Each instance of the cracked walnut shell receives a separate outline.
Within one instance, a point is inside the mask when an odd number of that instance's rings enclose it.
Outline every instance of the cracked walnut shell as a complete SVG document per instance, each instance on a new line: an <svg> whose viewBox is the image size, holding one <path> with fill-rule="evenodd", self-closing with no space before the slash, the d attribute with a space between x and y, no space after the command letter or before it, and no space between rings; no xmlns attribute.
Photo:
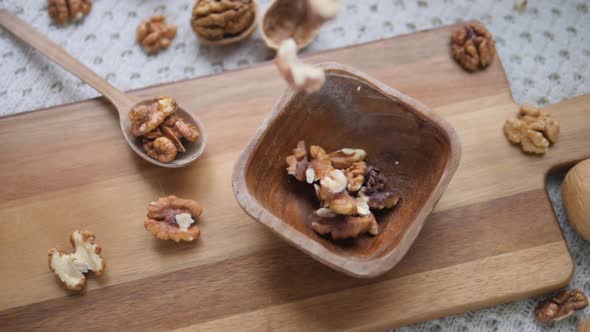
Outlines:
<svg viewBox="0 0 590 332"><path fill-rule="evenodd" d="M191 25L193 30L201 40L208 44L223 45L238 42L251 36L255 29L257 17L257 3L253 0L197 0L192 10Z"/></svg>
<svg viewBox="0 0 590 332"><path fill-rule="evenodd" d="M504 132L509 141L515 144L520 144L523 151L528 153L545 154L548 150L550 144L555 144L559 135L560 130L559 123L555 120L547 113L536 108L530 104L526 103L520 107L519 116L507 120L504 126Z"/></svg>
<svg viewBox="0 0 590 332"><path fill-rule="evenodd" d="M582 310L588 306L588 300L585 294L581 291L577 289L572 290L564 290L560 292L552 298L539 303L534 312L535 318L542 323L548 323L561 320L571 315L577 310Z"/></svg>
<svg viewBox="0 0 590 332"><path fill-rule="evenodd" d="M454 59L465 69L469 71L475 71L479 69L483 69L490 65L496 53L495 44L492 35L485 26L478 22L469 22L454 31L451 37L451 52Z"/></svg>
<svg viewBox="0 0 590 332"><path fill-rule="evenodd" d="M61 248L53 248L48 251L48 263L51 270L63 284L66 289L73 291L80 291L85 287L86 279L84 274L93 271L96 276L102 275L106 266L105 261L101 256L102 249L99 245L95 244L95 238L94 234L88 231L80 231L76 230L70 234L70 243L74 249L74 253L68 254Z"/></svg>
<svg viewBox="0 0 590 332"><path fill-rule="evenodd" d="M64 26L68 24L73 21L78 21L85 17L90 11L92 7L92 0L48 0L48 12L51 18L59 24Z"/></svg>
<svg viewBox="0 0 590 332"><path fill-rule="evenodd" d="M165 16L161 15L153 16L148 20L142 20L142 21L137 28L136 33L136 39L147 53L154 54L161 50L166 49L170 46L172 40L176 35L177 29L176 25L166 23Z"/></svg>
<svg viewBox="0 0 590 332"><path fill-rule="evenodd" d="M197 218L202 214L202 208L198 203L192 200L176 198L175 196L161 197L158 201L152 202L148 205L148 212L146 221L144 223L145 228L160 240L172 240L176 242L185 241L192 241L198 238L200 234L200 229L194 223Z"/></svg>

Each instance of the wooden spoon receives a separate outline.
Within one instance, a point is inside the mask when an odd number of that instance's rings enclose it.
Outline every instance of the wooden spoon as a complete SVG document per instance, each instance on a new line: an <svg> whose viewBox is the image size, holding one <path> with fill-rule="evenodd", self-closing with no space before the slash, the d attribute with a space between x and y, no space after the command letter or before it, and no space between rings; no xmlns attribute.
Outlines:
<svg viewBox="0 0 590 332"><path fill-rule="evenodd" d="M195 116L179 107L176 112L184 119L193 123L199 129L200 137L196 142L187 144L185 153L178 155L176 159L168 163L163 163L148 156L144 151L139 140L132 133L128 113L130 109L139 104L151 102L151 100L141 100L135 96L123 92L114 87L70 55L64 50L25 22L3 9L0 13L0 24L18 38L33 47L64 68L97 90L111 102L118 111L121 129L130 147L140 156L151 163L162 167L175 168L184 166L194 161L203 153L206 143L206 137L203 125Z"/></svg>

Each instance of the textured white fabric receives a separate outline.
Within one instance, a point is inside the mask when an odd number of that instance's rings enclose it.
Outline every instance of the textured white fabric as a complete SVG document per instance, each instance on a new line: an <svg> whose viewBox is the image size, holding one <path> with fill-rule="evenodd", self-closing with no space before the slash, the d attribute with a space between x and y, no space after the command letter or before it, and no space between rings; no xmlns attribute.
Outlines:
<svg viewBox="0 0 590 332"><path fill-rule="evenodd" d="M523 12L515 11L513 0L346 0L343 12L336 20L329 23L305 53L380 39L470 19L479 19L487 25L495 36L499 52L517 102L529 101L542 105L590 92L590 2L586 0L529 0L528 8ZM221 48L200 46L188 23L193 0L130 0L126 1L96 0L90 15L81 23L59 28L49 21L45 0L0 0L0 8L6 8L32 24L114 85L125 90L216 73L271 59L273 53L265 47L258 32L247 43ZM16 41L4 31L0 30L0 116L86 99L98 95L95 91L27 47ZM460 331L475 330L498 331L571 331L584 313L580 313L547 329L543 329L532 320L532 310L538 298L431 321L400 329L404 331ZM170 49L155 56L147 56L135 42L135 30L140 19L157 13L165 13L169 21L178 24L178 33ZM550 179L551 196L557 203L557 213L576 264L576 271L572 285L590 294L590 247L571 230L566 222L558 191L561 181L559 176ZM262 11L269 7L270 0L259 0Z"/></svg>

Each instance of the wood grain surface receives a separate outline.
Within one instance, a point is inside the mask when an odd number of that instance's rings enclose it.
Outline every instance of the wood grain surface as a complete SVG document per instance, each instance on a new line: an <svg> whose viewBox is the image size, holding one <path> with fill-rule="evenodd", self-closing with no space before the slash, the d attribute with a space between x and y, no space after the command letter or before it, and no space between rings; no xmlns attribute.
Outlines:
<svg viewBox="0 0 590 332"><path fill-rule="evenodd" d="M311 62L334 61L351 65L417 99L441 113L457 130L463 143L463 157L457 173L405 258L391 271L374 280L358 280L332 270L291 247L243 213L232 196L231 179L233 165L285 87L270 63L215 76L136 91L138 98L169 94L200 117L209 131L209 144L201 160L189 167L175 170L156 167L139 158L124 142L114 108L101 99L0 119L0 184L0 270L0 329L7 330L99 330L124 328L135 330L185 329L190 330L372 330L398 326L540 294L568 284L573 272L573 264L544 188L546 173L554 166L590 157L590 96L584 96L545 108L561 123L561 138L545 157L526 156L504 139L501 128L505 119L517 111L501 64L496 60L487 71L471 74L463 72L448 56L449 27L309 56ZM102 278L90 278L86 295L68 295L47 268L47 250L57 245L66 246L68 233L75 229L93 230L109 264ZM200 200L206 210L200 223L202 238L192 245L160 242L142 228L148 202L169 194Z"/></svg>

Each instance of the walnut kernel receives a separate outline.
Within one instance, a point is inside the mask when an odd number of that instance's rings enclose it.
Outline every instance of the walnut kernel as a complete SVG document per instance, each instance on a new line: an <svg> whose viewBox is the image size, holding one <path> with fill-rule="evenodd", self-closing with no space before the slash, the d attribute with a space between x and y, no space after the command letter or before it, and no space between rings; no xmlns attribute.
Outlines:
<svg viewBox="0 0 590 332"><path fill-rule="evenodd" d="M453 58L465 69L469 71L475 71L479 69L483 69L490 65L496 53L495 44L492 34L481 24L477 22L471 22L462 26L453 32L451 39L451 50Z"/></svg>
<svg viewBox="0 0 590 332"><path fill-rule="evenodd" d="M256 7L252 0L197 0L192 11L191 25L196 34L201 38L210 41L217 41L238 36L245 33L255 24Z"/></svg>
<svg viewBox="0 0 590 332"><path fill-rule="evenodd" d="M136 39L148 54L154 54L169 47L172 41L176 35L177 29L176 25L166 23L165 16L161 15L153 16L148 20L142 20L136 31Z"/></svg>
<svg viewBox="0 0 590 332"><path fill-rule="evenodd" d="M106 265L105 261L101 256L102 248L97 244L95 244L95 238L94 234L88 231L80 231L76 230L70 234L70 243L74 249L74 253L68 254L62 249L58 248L53 248L48 251L48 261L50 270L54 272L66 289L74 291L80 291L85 287L86 281L84 274L93 271L97 277L103 274Z"/></svg>
<svg viewBox="0 0 590 332"><path fill-rule="evenodd" d="M63 26L67 25L70 21L78 21L85 17L90 11L92 7L92 0L48 0L48 11L51 18L59 24Z"/></svg>
<svg viewBox="0 0 590 332"><path fill-rule="evenodd" d="M346 169L352 166L356 162L362 161L365 159L367 154L365 150L359 149L355 149L346 148L330 153L330 156L333 166L339 169Z"/></svg>
<svg viewBox="0 0 590 332"><path fill-rule="evenodd" d="M351 192L355 192L359 190L365 181L365 176L367 172L367 164L363 161L354 162L354 163L344 171L348 182L347 189Z"/></svg>
<svg viewBox="0 0 590 332"><path fill-rule="evenodd" d="M131 109L129 113L129 118L131 122L132 132L135 136L141 136L159 127L163 123L166 118L177 110L177 105L174 99L167 97L156 97L152 103L148 105L144 104L141 104Z"/></svg>
<svg viewBox="0 0 590 332"><path fill-rule="evenodd" d="M288 156L285 160L288 166L287 169L288 174L294 176L298 181L312 183L316 175L311 173L314 171L307 157L307 153L305 143L303 140L298 142L297 147L293 150L293 154Z"/></svg>
<svg viewBox="0 0 590 332"><path fill-rule="evenodd" d="M322 219L313 221L311 226L314 231L321 235L330 235L333 240L343 240L351 238L355 238L362 234L367 233L367 232L373 235L378 235L378 225L373 214L372 213L365 216L341 216L335 219Z"/></svg>
<svg viewBox="0 0 590 332"><path fill-rule="evenodd" d="M297 57L297 47L293 39L285 39L280 45L275 60L275 64L280 74L293 89L302 90L309 94L320 90L325 82L325 72L321 69L301 62Z"/></svg>
<svg viewBox="0 0 590 332"><path fill-rule="evenodd" d="M582 310L588 306L588 300L585 294L581 291L577 289L572 290L564 290L560 292L552 298L539 303L534 312L535 318L542 323L548 323L561 320L571 315L577 310Z"/></svg>
<svg viewBox="0 0 590 332"><path fill-rule="evenodd" d="M172 196L160 198L158 201L152 202L148 205L148 212L146 221L144 223L145 228L160 240L172 240L176 242L185 241L192 241L198 238L200 234L200 229L194 223L197 218L202 214L202 208L198 203L192 200L182 199Z"/></svg>
<svg viewBox="0 0 590 332"><path fill-rule="evenodd" d="M523 151L530 153L543 154L547 152L550 144L555 144L559 135L560 130L559 123L555 120L547 113L536 108L530 104L526 103L520 107L519 116L507 120L504 126L504 132L508 140L515 144L520 144Z"/></svg>
<svg viewBox="0 0 590 332"><path fill-rule="evenodd" d="M166 137L162 136L153 141L144 141L143 147L147 154L150 157L164 163L169 162L175 159L177 154L178 150L176 146L173 141Z"/></svg>
<svg viewBox="0 0 590 332"><path fill-rule="evenodd" d="M313 168L315 176L314 178L314 182L319 180L328 175L328 173L334 170L329 156L326 151L322 148L313 144L310 149L311 164Z"/></svg>

